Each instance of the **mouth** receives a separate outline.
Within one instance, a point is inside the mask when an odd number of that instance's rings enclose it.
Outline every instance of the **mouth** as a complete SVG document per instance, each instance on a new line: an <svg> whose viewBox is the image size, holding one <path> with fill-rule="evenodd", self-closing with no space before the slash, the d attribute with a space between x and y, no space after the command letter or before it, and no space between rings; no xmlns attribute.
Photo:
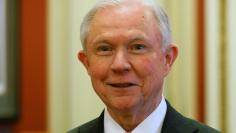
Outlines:
<svg viewBox="0 0 236 133"><path fill-rule="evenodd" d="M136 84L132 83L111 83L107 84L109 85L116 88L126 88L130 87L137 86Z"/></svg>

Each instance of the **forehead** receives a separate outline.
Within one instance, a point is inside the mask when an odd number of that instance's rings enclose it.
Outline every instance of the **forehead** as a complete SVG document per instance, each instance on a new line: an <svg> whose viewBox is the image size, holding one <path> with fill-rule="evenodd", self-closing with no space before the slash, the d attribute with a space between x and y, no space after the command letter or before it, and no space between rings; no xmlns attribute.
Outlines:
<svg viewBox="0 0 236 133"><path fill-rule="evenodd" d="M99 9L94 16L89 29L88 35L86 41L86 45L91 44L88 46L92 46L92 44L97 43L99 39L100 40L104 40L115 41L119 40L122 41L129 41L133 38L137 38L137 36L144 38L149 41L153 43L160 43L161 39L161 38L158 25L156 20L152 11L146 6L134 3L128 5L126 4L124 5L108 6L104 8Z"/></svg>
<svg viewBox="0 0 236 133"><path fill-rule="evenodd" d="M108 28L110 27L115 28L113 27L120 28L126 28L130 29L135 27L135 28L139 27L140 28L146 28L148 25L156 23L155 18L153 14L150 9L146 6L136 3L132 3L128 4L124 4L113 6L109 6L99 9L96 13L91 23L91 28L104 27Z"/></svg>

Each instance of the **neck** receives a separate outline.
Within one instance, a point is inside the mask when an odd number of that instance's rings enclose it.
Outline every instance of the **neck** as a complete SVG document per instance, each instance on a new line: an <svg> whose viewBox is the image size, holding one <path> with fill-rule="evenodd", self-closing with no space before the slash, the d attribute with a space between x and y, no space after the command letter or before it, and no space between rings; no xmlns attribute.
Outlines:
<svg viewBox="0 0 236 133"><path fill-rule="evenodd" d="M157 102L154 103L149 105L144 106L141 108L131 109L133 110L118 111L107 108L109 113L114 120L125 130L128 132L132 131L134 129L144 120L155 110L160 103L161 101L161 99L158 99Z"/></svg>

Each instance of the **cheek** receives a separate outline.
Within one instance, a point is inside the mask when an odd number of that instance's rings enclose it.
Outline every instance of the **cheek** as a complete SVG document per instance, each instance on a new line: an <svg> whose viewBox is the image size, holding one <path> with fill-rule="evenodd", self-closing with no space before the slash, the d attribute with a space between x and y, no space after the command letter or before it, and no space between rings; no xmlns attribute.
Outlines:
<svg viewBox="0 0 236 133"><path fill-rule="evenodd" d="M157 88L161 88L163 81L163 80L165 76L165 71L164 66L162 62L164 62L159 58L144 58L138 63L141 63L137 66L139 66L137 74L138 74L139 78L141 78L143 82L143 87L144 85L142 92L143 90L144 95L149 95L149 93L154 93L151 91L155 91L151 89L157 89L156 91L159 91Z"/></svg>
<svg viewBox="0 0 236 133"><path fill-rule="evenodd" d="M137 65L135 65L139 67L137 68L141 77L152 76L162 76L162 75L164 72L164 67L163 63L164 64L161 58L154 57L150 58L145 58L138 60Z"/></svg>
<svg viewBox="0 0 236 133"><path fill-rule="evenodd" d="M106 78L107 70L108 72L108 68L109 64L108 66L107 61L102 60L95 58L90 58L89 63L88 71L90 76L92 79L92 81L96 81L97 82L98 80L102 80Z"/></svg>
<svg viewBox="0 0 236 133"><path fill-rule="evenodd" d="M101 93L102 93L103 89L102 90L103 86L103 82L106 76L105 73L105 69L102 64L99 63L93 64L93 62L89 68L89 73L93 87L93 88L98 95Z"/></svg>
<svg viewBox="0 0 236 133"><path fill-rule="evenodd" d="M152 62L148 62L144 67L143 70L145 70L143 74L143 79L145 86L150 86L147 88L153 88L153 86L157 86L155 87L159 86L159 85L162 81L162 80L164 77L163 67L159 64L156 63L158 62L150 61Z"/></svg>

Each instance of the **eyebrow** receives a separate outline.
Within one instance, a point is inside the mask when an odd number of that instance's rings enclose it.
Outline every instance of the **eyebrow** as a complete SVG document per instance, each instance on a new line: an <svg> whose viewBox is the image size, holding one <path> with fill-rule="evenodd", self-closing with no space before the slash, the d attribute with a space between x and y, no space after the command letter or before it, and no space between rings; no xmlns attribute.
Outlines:
<svg viewBox="0 0 236 133"><path fill-rule="evenodd" d="M111 41L110 41L106 39L99 39L93 42L95 43L92 43L96 45L101 43L108 44L112 44Z"/></svg>
<svg viewBox="0 0 236 133"><path fill-rule="evenodd" d="M144 36L140 35L136 35L134 36L128 37L126 42L124 43L128 44L132 43L136 41L143 41L147 42L147 40ZM103 43L112 44L113 43L112 39L111 41L109 36L108 38L97 38L94 42L94 44L97 44L102 42Z"/></svg>
<svg viewBox="0 0 236 133"><path fill-rule="evenodd" d="M147 39L145 37L140 35L141 36L137 36L131 37L130 38L128 42L128 44L138 41L143 41L148 42L146 41Z"/></svg>

